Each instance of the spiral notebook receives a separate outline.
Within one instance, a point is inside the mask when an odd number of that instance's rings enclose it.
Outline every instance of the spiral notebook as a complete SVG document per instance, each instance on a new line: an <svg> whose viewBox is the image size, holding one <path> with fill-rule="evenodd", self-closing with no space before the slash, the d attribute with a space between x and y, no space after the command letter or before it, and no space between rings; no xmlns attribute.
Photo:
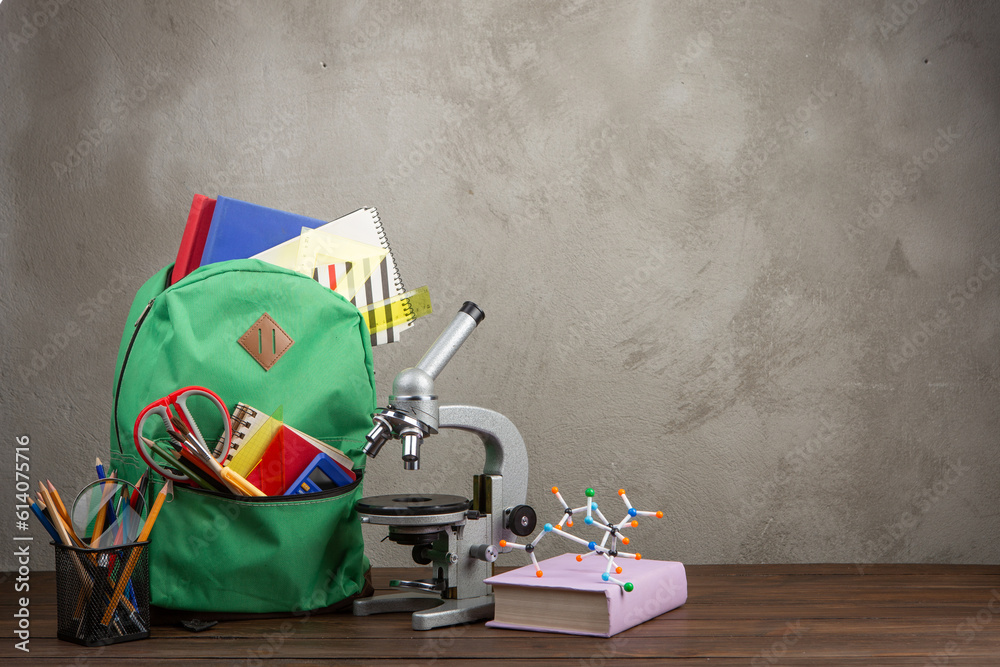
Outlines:
<svg viewBox="0 0 1000 667"><path fill-rule="evenodd" d="M393 256L393 253L376 209L372 207L360 209L319 228L325 232L349 238L362 243L381 246L388 252L364 285L351 300L359 309L398 296L403 295L406 291ZM390 343L398 340L401 332L414 324L412 319L405 322L371 334L371 342L373 346ZM369 328L374 329L374 322L369 322Z"/></svg>
<svg viewBox="0 0 1000 667"><path fill-rule="evenodd" d="M360 309L402 295L406 292L394 258L393 253L376 209L370 207L359 209L342 217L318 227L312 231L343 237L359 243L380 247L387 253L350 301ZM294 269L300 241L298 236L254 256L254 257ZM413 325L413 319L371 334L372 347L397 341L402 331ZM369 329L375 330L375 322L369 320Z"/></svg>

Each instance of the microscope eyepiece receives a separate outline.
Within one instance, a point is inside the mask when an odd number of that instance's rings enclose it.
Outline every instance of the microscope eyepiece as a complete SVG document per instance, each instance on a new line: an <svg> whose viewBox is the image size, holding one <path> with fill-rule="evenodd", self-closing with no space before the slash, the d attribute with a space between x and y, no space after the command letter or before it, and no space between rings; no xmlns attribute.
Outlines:
<svg viewBox="0 0 1000 667"><path fill-rule="evenodd" d="M467 300L460 309L460 311L469 315L474 319L477 325L483 321L485 317L484 311L473 302Z"/></svg>

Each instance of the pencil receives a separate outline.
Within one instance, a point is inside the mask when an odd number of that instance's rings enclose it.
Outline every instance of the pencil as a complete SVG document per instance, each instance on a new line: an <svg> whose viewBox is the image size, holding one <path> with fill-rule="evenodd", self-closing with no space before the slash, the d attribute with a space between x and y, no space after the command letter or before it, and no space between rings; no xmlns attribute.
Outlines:
<svg viewBox="0 0 1000 667"><path fill-rule="evenodd" d="M54 491L54 487L49 483L51 490L47 490L43 484L39 484L49 512L49 517L59 534L65 538L63 542L67 545L75 545L85 549L86 545L79 539L65 515L65 509L60 511L59 506L59 502Z"/></svg>
<svg viewBox="0 0 1000 667"><path fill-rule="evenodd" d="M144 471L137 483L133 492L129 500L129 506L135 510L142 492L141 490L146 478L148 474L148 470Z"/></svg>
<svg viewBox="0 0 1000 667"><path fill-rule="evenodd" d="M72 534L74 533L68 512L56 488L48 478L46 481L48 485L50 495L55 504L56 509L65 523L68 531Z"/></svg>
<svg viewBox="0 0 1000 667"><path fill-rule="evenodd" d="M185 442L190 444L196 451L203 450L209 456L204 461L229 489L234 495L253 496L265 496L262 492L235 471L222 467L210 454L204 444L197 440L196 436L178 419L172 417L171 421L174 426L185 438Z"/></svg>
<svg viewBox="0 0 1000 667"><path fill-rule="evenodd" d="M201 477L210 482L214 482L217 487L222 491L231 490L209 465L204 461L195 452L190 441L185 441L184 436L177 432L169 429L168 431L173 439L173 444L180 448L176 455L187 464L189 468L193 467L200 471Z"/></svg>
<svg viewBox="0 0 1000 667"><path fill-rule="evenodd" d="M195 469L190 466L186 459L180 459L180 454L147 438L143 437L148 447L181 473L188 478L191 483L209 490L216 490L224 492L228 490L224 485L213 476L211 479L204 477Z"/></svg>
<svg viewBox="0 0 1000 667"><path fill-rule="evenodd" d="M31 510L36 516L45 529L50 535L56 544L62 544L62 540L57 533L54 527L45 516L40 507L33 499L29 498L29 501Z"/></svg>
<svg viewBox="0 0 1000 667"><path fill-rule="evenodd" d="M143 547L134 547L122 573L119 577L110 603L102 619L102 625L107 626L110 622L116 608L124 592L140 556ZM147 540L153 527L167 495L172 493L173 480L168 480L159 493L147 517L137 541L142 542Z"/></svg>
<svg viewBox="0 0 1000 667"><path fill-rule="evenodd" d="M74 620L81 619L86 602L90 597L95 582L75 552L69 550L69 557L76 568L80 583L80 589L73 617ZM57 532L61 537L62 543L67 546L72 546L71 536L63 524L58 512L54 510L51 513L51 519ZM44 486L40 484L42 496L50 507L55 507L54 501ZM82 543L78 545L83 547Z"/></svg>

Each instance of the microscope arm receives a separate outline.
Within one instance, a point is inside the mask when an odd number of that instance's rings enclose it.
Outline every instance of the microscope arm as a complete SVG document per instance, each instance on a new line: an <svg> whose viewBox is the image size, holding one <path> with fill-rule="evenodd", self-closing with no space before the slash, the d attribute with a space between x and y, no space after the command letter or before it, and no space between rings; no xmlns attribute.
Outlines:
<svg viewBox="0 0 1000 667"><path fill-rule="evenodd" d="M514 540L513 534L504 525L504 511L525 503L528 483L528 458L523 438L513 423L502 414L482 407L459 405L441 405L439 428L448 428L466 431L476 434L482 439L486 452L483 476L494 476L502 486L498 504L495 499L492 507L483 509L493 514L494 529L493 534L494 544L501 539Z"/></svg>

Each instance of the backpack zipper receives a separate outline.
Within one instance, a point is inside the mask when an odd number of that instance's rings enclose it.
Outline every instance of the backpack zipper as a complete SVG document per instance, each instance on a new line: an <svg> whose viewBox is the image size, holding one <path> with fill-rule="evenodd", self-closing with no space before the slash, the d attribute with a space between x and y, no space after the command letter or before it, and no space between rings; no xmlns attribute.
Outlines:
<svg viewBox="0 0 1000 667"><path fill-rule="evenodd" d="M350 484L323 491L313 493L272 496L237 496L192 486L174 484L175 491L182 488L186 492L190 492L222 499L257 504L264 504L276 502L323 500L347 494L355 490L363 480L364 470L355 469L356 479ZM155 485L150 484L150 490Z"/></svg>
<svg viewBox="0 0 1000 667"><path fill-rule="evenodd" d="M120 392L124 374L127 366L127 362L141 326L148 314L155 300L155 296L147 304L134 325L134 330L125 353L117 382L114 401L113 412L115 423L115 434L120 453L124 454L120 439L120 430L118 427L118 411Z"/></svg>

